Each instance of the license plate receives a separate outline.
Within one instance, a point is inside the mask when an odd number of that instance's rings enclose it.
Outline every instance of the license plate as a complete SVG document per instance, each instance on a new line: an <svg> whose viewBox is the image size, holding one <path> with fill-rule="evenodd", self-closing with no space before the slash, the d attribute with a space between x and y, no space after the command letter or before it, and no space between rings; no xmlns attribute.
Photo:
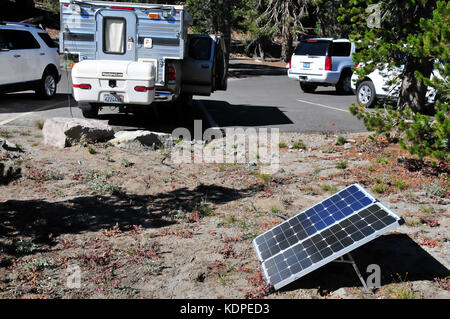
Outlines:
<svg viewBox="0 0 450 319"><path fill-rule="evenodd" d="M106 103L123 103L123 95L111 94L106 93L106 94L103 95L103 101Z"/></svg>
<svg viewBox="0 0 450 319"><path fill-rule="evenodd" d="M303 63L303 68L310 68L310 63L305 63L307 62Z"/></svg>

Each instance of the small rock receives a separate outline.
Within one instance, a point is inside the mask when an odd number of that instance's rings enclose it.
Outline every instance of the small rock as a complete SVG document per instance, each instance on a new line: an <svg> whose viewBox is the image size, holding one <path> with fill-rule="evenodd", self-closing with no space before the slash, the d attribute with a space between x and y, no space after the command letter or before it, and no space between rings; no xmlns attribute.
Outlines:
<svg viewBox="0 0 450 319"><path fill-rule="evenodd" d="M114 145L126 148L130 146L137 147L141 146L153 147L153 148L164 145L165 146L172 146L172 142L173 143L171 134L161 133L142 130L135 131L120 131L114 134L114 139L109 141Z"/></svg>
<svg viewBox="0 0 450 319"><path fill-rule="evenodd" d="M108 140L114 136L114 131L110 126L100 121L74 118L52 118L45 121L42 132L44 139L44 144L50 145L61 148L70 146L81 141L90 142L95 142Z"/></svg>
<svg viewBox="0 0 450 319"><path fill-rule="evenodd" d="M23 150L22 150L14 144L5 139L1 139L0 137L0 151L3 150L10 152L23 152Z"/></svg>
<svg viewBox="0 0 450 319"><path fill-rule="evenodd" d="M349 143L345 143L343 147L345 148L343 149L349 149L353 146Z"/></svg>
<svg viewBox="0 0 450 319"><path fill-rule="evenodd" d="M333 292L332 295L335 297L346 297L347 295L347 290L346 292L345 288L339 288L339 289Z"/></svg>

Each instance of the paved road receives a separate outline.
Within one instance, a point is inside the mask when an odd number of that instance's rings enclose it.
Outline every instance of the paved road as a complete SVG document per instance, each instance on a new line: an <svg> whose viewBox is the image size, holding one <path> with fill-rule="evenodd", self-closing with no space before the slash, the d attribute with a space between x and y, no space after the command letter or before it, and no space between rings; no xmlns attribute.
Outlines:
<svg viewBox="0 0 450 319"><path fill-rule="evenodd" d="M335 92L334 87L318 89L315 94L306 94L301 91L297 82L287 79L285 68L268 67L256 64L247 64L240 61L232 61L230 70L232 75L228 83L228 90L223 92L219 91L208 97L196 97L197 102L189 116L181 125L192 129L193 119L203 119L205 128L215 123L221 127L279 127L281 131L312 132L345 132L364 131L363 123L348 113L348 107L356 98L352 95L339 95ZM83 117L75 102L69 95L71 84L68 74L64 73L55 98L49 101L37 100L32 92L13 93L0 97L0 126L9 125L34 126L37 121L52 117ZM155 118L155 112L149 112L147 118L138 119L131 115L119 114L116 110L106 109L101 111L99 118L106 121L117 129L128 129L143 128L159 131L170 132L181 123L172 120L172 115L168 109L159 107L159 119Z"/></svg>
<svg viewBox="0 0 450 319"><path fill-rule="evenodd" d="M326 87L320 88L313 94L307 94L302 92L297 81L288 79L286 69L273 67L269 68L263 66L232 62L231 67L231 76L228 85L228 90L224 92L215 92L211 97L199 98L209 111L220 127L236 127L240 126L267 127L279 127L281 131L310 132L351 132L366 131L363 123L348 113L348 108L355 99L355 95L343 95L337 94L334 87Z"/></svg>

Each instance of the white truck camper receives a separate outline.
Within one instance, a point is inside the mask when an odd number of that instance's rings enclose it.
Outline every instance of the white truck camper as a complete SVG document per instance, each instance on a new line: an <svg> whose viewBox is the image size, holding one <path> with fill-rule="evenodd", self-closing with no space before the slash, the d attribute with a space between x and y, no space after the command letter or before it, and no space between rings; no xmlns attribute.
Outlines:
<svg viewBox="0 0 450 319"><path fill-rule="evenodd" d="M103 1L60 0L60 17L61 21L60 52L76 57L72 72L73 95L86 118L95 118L102 107L111 106L118 107L121 112L136 111L155 102L174 102L191 99L193 95L209 96L214 90L227 90L227 75L228 63L224 40L221 36L201 34L188 34L188 29L193 21L183 6L175 5L124 3Z"/></svg>

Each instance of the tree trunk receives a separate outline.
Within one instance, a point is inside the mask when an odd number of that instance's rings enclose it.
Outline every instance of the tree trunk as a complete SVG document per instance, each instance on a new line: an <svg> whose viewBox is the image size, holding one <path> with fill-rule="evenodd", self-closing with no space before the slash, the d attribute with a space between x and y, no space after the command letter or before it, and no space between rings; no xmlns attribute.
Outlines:
<svg viewBox="0 0 450 319"><path fill-rule="evenodd" d="M400 93L398 103L398 107L410 107L414 112L418 112L428 114L432 114L432 107L427 106L426 94L427 92L427 86L416 78L414 73L417 69L424 77L429 78L433 69L433 61L420 62L416 57L409 56L405 65L404 76L400 90Z"/></svg>

